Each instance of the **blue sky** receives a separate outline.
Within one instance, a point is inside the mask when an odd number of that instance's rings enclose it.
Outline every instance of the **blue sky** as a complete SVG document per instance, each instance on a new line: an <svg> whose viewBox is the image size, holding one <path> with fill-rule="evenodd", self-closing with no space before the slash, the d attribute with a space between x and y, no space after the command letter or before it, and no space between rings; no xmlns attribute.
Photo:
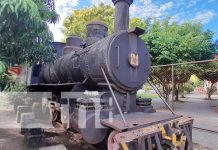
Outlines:
<svg viewBox="0 0 218 150"><path fill-rule="evenodd" d="M130 9L130 13L131 17L137 16L138 17L145 18L149 17L162 19L167 16L171 16L171 21L175 21L179 23L186 21L192 21L201 22L204 26L204 30L208 29L215 32L214 40L218 38L218 0L135 0ZM54 35L55 41L60 41L63 37L63 33L61 33L61 28L63 28L63 21L65 17L69 15L72 11L76 9L80 9L84 7L88 7L92 5L97 5L102 2L110 5L114 7L111 0L56 0L56 9L60 16L60 22L54 25L50 25L50 28Z"/></svg>

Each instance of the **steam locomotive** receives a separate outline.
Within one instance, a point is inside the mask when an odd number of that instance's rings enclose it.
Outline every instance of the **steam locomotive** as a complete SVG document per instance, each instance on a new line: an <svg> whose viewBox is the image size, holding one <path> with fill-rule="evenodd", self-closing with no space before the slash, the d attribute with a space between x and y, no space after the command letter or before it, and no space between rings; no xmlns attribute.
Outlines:
<svg viewBox="0 0 218 150"><path fill-rule="evenodd" d="M173 114L156 112L148 99L137 99L136 94L137 90L141 88L148 78L151 66L150 55L147 46L139 36L145 33L143 29L136 27L129 30L129 8L134 0L112 0L115 6L115 16L114 33L108 36L108 28L102 21L92 21L87 24L87 39L84 41L77 36L68 37L66 43L53 42L53 45L57 52L58 58L53 63L47 64L36 64L29 69L28 87L29 91L38 92L52 92L52 98L48 100L52 106L48 108L53 110L51 117L53 122L58 122L68 129L80 133L85 141L92 144L97 144L107 140L109 150L128 149L152 150L156 149L160 150L165 149L181 148L181 145L184 135L186 138L184 150L192 149L192 144L191 133L193 119L188 117ZM84 96L73 98L63 98L63 92L76 92L89 93ZM43 103L39 102L33 105L32 110L37 117L35 110L41 109ZM104 128L96 128L95 124L96 118L96 111L98 111L98 116L100 120L100 125ZM85 119L81 119L79 114L82 108L85 112ZM69 109L58 109L64 105ZM87 127L80 127L81 123ZM96 103L96 95L99 101ZM98 108L95 104L98 103ZM33 135L29 133L26 135Z"/></svg>

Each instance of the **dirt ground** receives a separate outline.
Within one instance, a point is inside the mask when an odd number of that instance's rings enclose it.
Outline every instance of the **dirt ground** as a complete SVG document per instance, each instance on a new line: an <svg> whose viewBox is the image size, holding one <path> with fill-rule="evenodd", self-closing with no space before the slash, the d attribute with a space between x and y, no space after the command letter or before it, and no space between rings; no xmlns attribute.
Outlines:
<svg viewBox="0 0 218 150"><path fill-rule="evenodd" d="M12 107L8 106L3 100L4 99L0 94L0 150L38 150L38 148L33 148L31 149L26 147L24 143L23 137L20 133L19 124L16 124L16 114L13 112ZM63 129L50 129L45 131L45 135L46 137L44 142L42 146L43 147L51 146L61 144L65 145L68 150L102 150L106 149L106 142L96 146L91 145L85 142L79 134L75 134L71 132L64 131ZM194 144L195 150L213 150L201 146L198 144Z"/></svg>
<svg viewBox="0 0 218 150"><path fill-rule="evenodd" d="M42 147L51 146L61 144L65 145L68 150L101 150L106 149L106 144L104 144L100 146L93 146L89 144L82 140L81 136L78 134L74 134L66 132L62 130L57 129L59 130L50 129L47 133L46 131L46 139L43 144ZM19 134L19 129L0 129L0 150L38 150L38 148L27 148L24 144L23 140L23 136ZM194 144L195 150L213 150L201 146L198 144Z"/></svg>
<svg viewBox="0 0 218 150"><path fill-rule="evenodd" d="M5 110L0 110L0 150L38 150L38 148L27 148L24 143L24 136L20 134L20 130L17 125L16 127L15 124L15 119L16 115L13 111L4 109ZM61 129L56 129L46 129L45 132L45 139L42 146L39 147L43 147L50 146L61 144L65 145L67 149L78 150L100 150L105 149L106 145L106 143L101 145L94 146L89 144L85 142L79 134L77 134ZM10 126L14 128L5 128L7 123L7 126ZM8 123L10 119L12 123L8 125ZM7 122L6 124L2 121L4 120Z"/></svg>
<svg viewBox="0 0 218 150"><path fill-rule="evenodd" d="M75 134L71 132L64 131L63 129L46 129L45 134L46 138L42 146L43 147L56 145L60 144L64 144L68 150L101 150L106 149L106 143L104 143L100 145L94 146L89 144L82 140L81 136L79 134ZM31 149L26 147L24 144L22 135L20 135L20 130L17 128L10 129L6 128L0 128L0 150L38 150L38 148L33 148ZM9 117L11 118L15 117L15 114L11 111L10 116L7 110L0 110L1 118L11 116ZM200 146L199 144L195 144L195 150L213 150Z"/></svg>
<svg viewBox="0 0 218 150"><path fill-rule="evenodd" d="M79 134L74 134L66 132L62 130L56 129L58 130L51 129L45 133L46 137L45 141L44 141L42 146L39 147L44 147L56 145L61 144L65 145L67 149L72 150L101 150L106 148L100 147L95 147L84 142ZM0 150L38 150L38 148L27 148L24 143L23 136L19 134L19 129L0 129Z"/></svg>

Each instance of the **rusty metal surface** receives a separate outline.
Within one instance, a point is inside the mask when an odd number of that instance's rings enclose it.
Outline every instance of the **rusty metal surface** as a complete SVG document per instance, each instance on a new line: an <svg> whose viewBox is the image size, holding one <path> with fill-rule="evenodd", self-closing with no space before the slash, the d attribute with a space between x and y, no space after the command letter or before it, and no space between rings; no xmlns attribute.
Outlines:
<svg viewBox="0 0 218 150"><path fill-rule="evenodd" d="M159 130L158 125L152 125L154 126L139 129L131 131L124 132L120 133L115 136L116 142L120 143L123 142L127 143L132 141L136 139L138 139L142 137L146 137L145 138L149 135L150 136L157 134L161 135L159 134L161 134L160 128Z"/></svg>
<svg viewBox="0 0 218 150"><path fill-rule="evenodd" d="M127 121L128 127L124 126L123 120L122 119L120 115L115 116L112 120L111 122L110 119L105 119L101 120L101 123L106 126L110 127L116 130L122 132L120 131L135 129L152 125L168 121L181 117L182 116L176 115L174 115L166 113L158 112L154 113L150 113L136 112L137 113L124 114L124 116Z"/></svg>
<svg viewBox="0 0 218 150"><path fill-rule="evenodd" d="M157 134L161 135L160 124L156 124L151 126L150 126L134 130L123 132L116 134L114 138L115 138L116 142L119 143L123 142L127 143L140 138L145 138L153 136ZM183 126L194 123L193 122L193 119L189 117L179 117L179 118L171 120L170 122L177 122L179 126ZM167 120L166 122L163 123L167 123Z"/></svg>

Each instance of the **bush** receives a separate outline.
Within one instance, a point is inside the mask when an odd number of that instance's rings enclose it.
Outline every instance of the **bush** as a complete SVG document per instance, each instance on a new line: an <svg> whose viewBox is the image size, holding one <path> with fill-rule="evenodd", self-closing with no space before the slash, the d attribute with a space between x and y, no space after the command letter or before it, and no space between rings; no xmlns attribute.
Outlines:
<svg viewBox="0 0 218 150"><path fill-rule="evenodd" d="M190 93L194 91L194 86L192 84L188 83L189 84L185 84L183 88L185 92Z"/></svg>
<svg viewBox="0 0 218 150"><path fill-rule="evenodd" d="M14 83L13 85L9 85L11 86L5 90L7 93L7 95L9 103L13 105L14 107L15 112L17 110L17 106L27 104L28 102L26 85L24 84Z"/></svg>

